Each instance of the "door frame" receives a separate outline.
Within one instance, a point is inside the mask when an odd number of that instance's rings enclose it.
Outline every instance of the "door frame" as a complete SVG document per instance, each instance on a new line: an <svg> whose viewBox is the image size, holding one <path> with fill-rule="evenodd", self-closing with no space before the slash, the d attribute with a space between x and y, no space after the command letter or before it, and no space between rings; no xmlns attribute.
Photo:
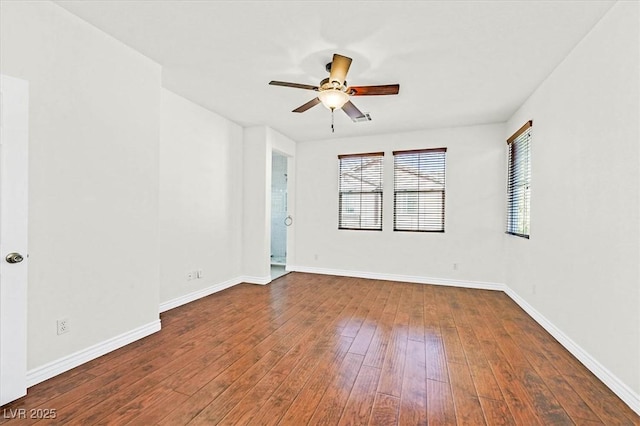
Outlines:
<svg viewBox="0 0 640 426"><path fill-rule="evenodd" d="M27 240L28 208L28 121L29 87L27 81L0 74L0 406L25 395L27 388L27 271L28 263ZM20 253L24 258L20 263L8 263L5 256L14 252Z"/></svg>

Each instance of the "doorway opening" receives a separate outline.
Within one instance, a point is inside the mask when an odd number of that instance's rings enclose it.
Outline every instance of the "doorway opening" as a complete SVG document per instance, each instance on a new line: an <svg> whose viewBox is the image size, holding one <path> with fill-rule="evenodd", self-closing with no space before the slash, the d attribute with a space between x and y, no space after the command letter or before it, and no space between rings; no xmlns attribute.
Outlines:
<svg viewBox="0 0 640 426"><path fill-rule="evenodd" d="M287 228L290 224L291 220L288 214L287 186L288 178L288 158L280 153L272 152L271 192L271 239L270 250L271 278L275 279L287 273L286 269L287 257Z"/></svg>

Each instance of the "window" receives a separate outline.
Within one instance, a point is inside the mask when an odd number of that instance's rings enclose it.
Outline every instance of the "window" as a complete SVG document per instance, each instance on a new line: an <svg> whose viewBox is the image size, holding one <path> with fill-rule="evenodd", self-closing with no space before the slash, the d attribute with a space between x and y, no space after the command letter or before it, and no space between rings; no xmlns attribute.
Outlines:
<svg viewBox="0 0 640 426"><path fill-rule="evenodd" d="M384 152L377 153L346 155L338 156L340 162L339 169L339 229L370 230L382 230L382 206L383 162Z"/></svg>
<svg viewBox="0 0 640 426"><path fill-rule="evenodd" d="M446 148L406 151L394 151L394 231L400 231L444 232L445 204L445 170Z"/></svg>
<svg viewBox="0 0 640 426"><path fill-rule="evenodd" d="M532 121L529 121L523 126L507 140L508 148L507 218L506 233L526 238L529 238L530 229L530 146Z"/></svg>

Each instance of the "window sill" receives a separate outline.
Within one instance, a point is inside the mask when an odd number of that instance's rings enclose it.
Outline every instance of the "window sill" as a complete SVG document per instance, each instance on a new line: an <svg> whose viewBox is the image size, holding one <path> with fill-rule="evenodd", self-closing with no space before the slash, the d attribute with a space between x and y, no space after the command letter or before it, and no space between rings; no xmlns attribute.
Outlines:
<svg viewBox="0 0 640 426"><path fill-rule="evenodd" d="M530 236L526 234L521 234L507 231L506 234L527 239L530 239Z"/></svg>

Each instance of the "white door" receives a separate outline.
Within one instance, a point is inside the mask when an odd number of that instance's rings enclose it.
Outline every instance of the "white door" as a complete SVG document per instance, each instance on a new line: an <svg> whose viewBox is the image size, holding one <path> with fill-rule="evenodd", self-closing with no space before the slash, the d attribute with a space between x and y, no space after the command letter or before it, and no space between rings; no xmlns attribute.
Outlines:
<svg viewBox="0 0 640 426"><path fill-rule="evenodd" d="M28 82L1 74L0 79L0 405L5 404L26 394L26 340L27 262L27 211L28 187Z"/></svg>

